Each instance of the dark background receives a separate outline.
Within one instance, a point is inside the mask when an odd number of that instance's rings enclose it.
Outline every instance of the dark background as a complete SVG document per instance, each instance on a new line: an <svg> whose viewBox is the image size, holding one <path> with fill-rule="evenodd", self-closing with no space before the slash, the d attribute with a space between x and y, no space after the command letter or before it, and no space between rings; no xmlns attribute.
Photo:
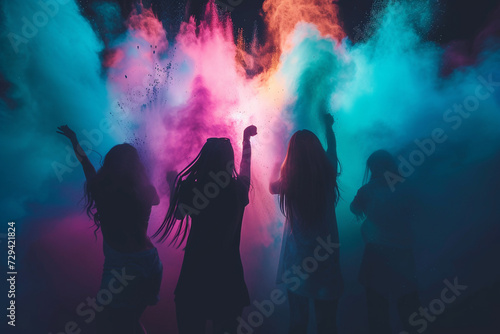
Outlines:
<svg viewBox="0 0 500 334"><path fill-rule="evenodd" d="M500 1L496 0L481 0L467 1L445 0L432 0L436 7L435 13L436 17L434 28L431 32L429 38L437 42L445 44L455 40L467 40L476 36L485 22L489 20L494 13L494 9L499 5ZM170 36L174 36L178 29L181 22L193 15L198 19L202 17L207 0L143 0L143 4L147 7L152 6L155 12L162 21ZM260 42L265 42L265 32L261 8L264 0L243 0L240 4L231 9L225 8L231 16L235 29L243 29L244 35L248 41L252 38L254 29L256 26ZM347 34L352 40L356 40L357 32L365 29L372 10L379 1L367 0L337 0L340 10L340 19ZM135 4L136 0L116 0L122 10L122 16L127 17ZM93 0L78 0L86 16L92 18L92 6ZM219 4L225 3L229 4L229 0L219 0Z"/></svg>
<svg viewBox="0 0 500 334"><path fill-rule="evenodd" d="M494 15L500 15L498 8L500 4L500 0L476 0L472 1L432 0L435 4L435 23L427 38L443 45L456 41L461 41L460 49L464 53L474 53L473 40L484 27L485 23L494 19ZM143 0L144 6L148 7L152 6L155 13L162 22L170 39L174 38L179 29L181 22L188 20L190 16L194 16L199 20L203 15L208 0ZM261 45L267 42L262 10L263 0L243 0L239 5L231 9L220 7L232 17L235 30L242 29L244 38L247 42L253 39L255 29ZM355 42L363 35L367 28L372 10L377 7L379 1L367 0L337 0L340 10L340 19L344 29L350 39ZM91 22L95 23L95 13L92 6L100 0L77 0L83 13ZM138 0L116 0L111 2L119 3L122 13L122 17L126 18L137 4ZM0 96L3 96L10 86L0 75ZM107 41L98 24L94 24L104 41ZM228 0L219 0L218 4L225 3L229 4ZM125 31L124 25L121 32Z"/></svg>

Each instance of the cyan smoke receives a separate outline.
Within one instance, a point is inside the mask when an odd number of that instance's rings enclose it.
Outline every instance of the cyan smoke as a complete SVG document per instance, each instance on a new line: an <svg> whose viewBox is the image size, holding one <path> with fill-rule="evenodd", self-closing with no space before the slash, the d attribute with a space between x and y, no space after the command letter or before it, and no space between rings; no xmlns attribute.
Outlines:
<svg viewBox="0 0 500 334"><path fill-rule="evenodd" d="M56 190L50 196L57 196L61 202L48 197L51 190L60 188L60 181L68 182L82 178L73 171L80 168L73 159L68 161L67 140L54 132L57 126L63 124L73 125L80 139L85 139L84 130L93 134L106 119L107 95L105 83L102 77L100 56L103 46L73 0L43 1L28 0L19 2L1 1L1 31L0 72L8 87L3 93L0 109L1 127L0 141L2 146L3 162L1 169L2 189L0 209L2 221L21 218L26 215L26 202L32 201L65 204L74 199L56 195ZM107 133L102 132L102 137L94 134L92 149L102 152L112 141ZM91 159L97 163L100 157L91 153Z"/></svg>
<svg viewBox="0 0 500 334"><path fill-rule="evenodd" d="M17 247L16 251L18 278L17 302L26 306L18 308L17 330L22 333L44 332L49 324L62 315L68 322L74 315L77 300L84 300L85 295L90 296L98 280L81 259L89 257L92 263L101 261L96 243L94 249L88 247L93 242L91 224L80 212L80 200L83 194L82 171L66 138L56 133L56 126L67 124L73 127L95 165L99 166L100 157L90 149L104 153L114 144L113 129L109 129L107 91L102 71L100 54L104 46L73 0L0 1L0 78L3 87L0 98L0 139L2 162L0 169L1 194L0 199L0 220L5 223L9 220L16 220ZM90 237L87 244L79 242L78 234ZM69 297L64 303L60 299L63 295ZM61 309L70 309L68 316ZM2 251L7 243L2 239ZM80 282L67 283L76 278ZM74 283L83 289L75 289Z"/></svg>
<svg viewBox="0 0 500 334"><path fill-rule="evenodd" d="M321 37L314 25L303 23L298 25L291 39L294 47L282 57L280 73L290 85L290 105L285 109L284 116L294 120L295 129L309 128L324 141L320 115L326 111L334 113L339 156L342 166L340 181L342 200L338 206L337 215L340 231L343 270L347 282L344 300L355 298L361 293L357 278L363 248L358 225L348 206L362 183L367 157L376 150L385 148L396 156L404 179L390 181L395 190L412 188L420 203L418 219L414 227L418 277L423 302L430 300L440 291L443 279L457 276L470 285L469 293L476 292L498 280L499 270L492 265L499 247L494 248L493 236L499 236L499 178L497 174L500 153L500 50L497 31L488 31L490 35L483 34L476 62L455 69L445 76L442 69L447 65L443 46L425 40L425 34L433 27L432 8L427 0L404 2L388 1L373 15L371 29L362 42L353 45L348 39L338 46L332 39ZM363 329L349 321L356 312L352 300L341 307L342 328L348 333ZM480 245L488 245L481 251L476 248ZM489 28L497 25L490 23Z"/></svg>

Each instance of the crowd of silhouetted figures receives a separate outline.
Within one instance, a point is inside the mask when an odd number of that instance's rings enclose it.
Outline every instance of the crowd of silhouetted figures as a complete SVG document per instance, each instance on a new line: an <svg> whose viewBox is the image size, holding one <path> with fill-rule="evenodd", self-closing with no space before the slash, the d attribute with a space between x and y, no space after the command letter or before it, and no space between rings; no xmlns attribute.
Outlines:
<svg viewBox="0 0 500 334"><path fill-rule="evenodd" d="M257 134L256 126L249 126L244 130L241 163L238 169L234 164L234 150L228 138L208 138L197 157L181 171L169 171L166 178L170 187L170 203L163 222L154 235L161 241L169 240L171 245L184 247L184 257L175 292L176 319L179 334L205 333L206 322L212 322L213 333L249 333L248 324L242 325L241 314L250 301L240 254L241 228L251 182L251 138ZM326 151L317 136L309 130L296 131L289 141L286 157L269 186L269 191L277 196L285 221L276 283L285 287L289 310L289 324L283 326L283 332L306 333L313 317L317 333L337 333L337 309L344 287L339 258L339 236L336 214L336 205L340 197L337 179L340 172L332 116L326 113L323 120L327 145ZM430 311L423 312L417 286L412 229L412 222L418 215L418 201L408 186L395 189L392 180L401 178L395 158L386 150L378 150L368 157L363 185L349 207L361 224L364 251L358 279L365 289L369 333L395 333L390 324L399 323L398 333L422 333L432 324L436 328L451 321L463 324L464 333L473 333L473 324L483 317L485 325L500 299L498 284L458 303L449 305L446 314L436 318L432 312L438 312L440 304L430 305ZM135 277L97 316L98 333L147 333L140 320L145 308L157 303L162 277L163 266L156 249L147 234L148 224L152 206L159 204L159 196L150 181L136 149L128 144L115 145L106 155L102 167L96 171L80 146L74 132L68 126L60 126L57 131L70 139L77 157L82 164L86 179L85 194L87 212L103 235L104 267L100 289L110 289L116 281L116 272ZM460 282L448 281L448 291L441 296L450 301L462 292ZM391 319L393 303L399 319Z"/></svg>

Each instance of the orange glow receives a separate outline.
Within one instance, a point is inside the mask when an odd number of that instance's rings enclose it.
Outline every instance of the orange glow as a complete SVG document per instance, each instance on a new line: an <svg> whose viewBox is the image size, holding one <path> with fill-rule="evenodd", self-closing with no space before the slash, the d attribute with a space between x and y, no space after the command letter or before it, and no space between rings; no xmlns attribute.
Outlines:
<svg viewBox="0 0 500 334"><path fill-rule="evenodd" d="M304 22L315 24L320 32L324 36L329 36L339 41L343 39L346 35L340 23L338 15L338 6L335 1L329 0L266 0L263 5L264 17L267 27L268 37L268 41L264 51L271 54L267 57L270 64L268 68L273 69L277 66L281 53L288 49L287 42L287 38L293 31L297 23Z"/></svg>

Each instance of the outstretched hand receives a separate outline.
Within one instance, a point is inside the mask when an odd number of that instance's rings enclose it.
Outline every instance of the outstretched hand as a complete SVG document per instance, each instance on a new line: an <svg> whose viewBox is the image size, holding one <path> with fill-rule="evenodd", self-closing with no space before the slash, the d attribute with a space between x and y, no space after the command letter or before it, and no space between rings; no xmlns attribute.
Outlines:
<svg viewBox="0 0 500 334"><path fill-rule="evenodd" d="M244 138L245 140L250 138L251 137L256 135L257 133L257 127L254 125L250 125L252 126L248 126L244 131Z"/></svg>
<svg viewBox="0 0 500 334"><path fill-rule="evenodd" d="M323 121L326 127L332 127L335 121L333 115L327 113L323 115Z"/></svg>
<svg viewBox="0 0 500 334"><path fill-rule="evenodd" d="M56 132L65 136L71 140L72 141L77 140L75 132L66 125L62 125L57 128L58 130Z"/></svg>

